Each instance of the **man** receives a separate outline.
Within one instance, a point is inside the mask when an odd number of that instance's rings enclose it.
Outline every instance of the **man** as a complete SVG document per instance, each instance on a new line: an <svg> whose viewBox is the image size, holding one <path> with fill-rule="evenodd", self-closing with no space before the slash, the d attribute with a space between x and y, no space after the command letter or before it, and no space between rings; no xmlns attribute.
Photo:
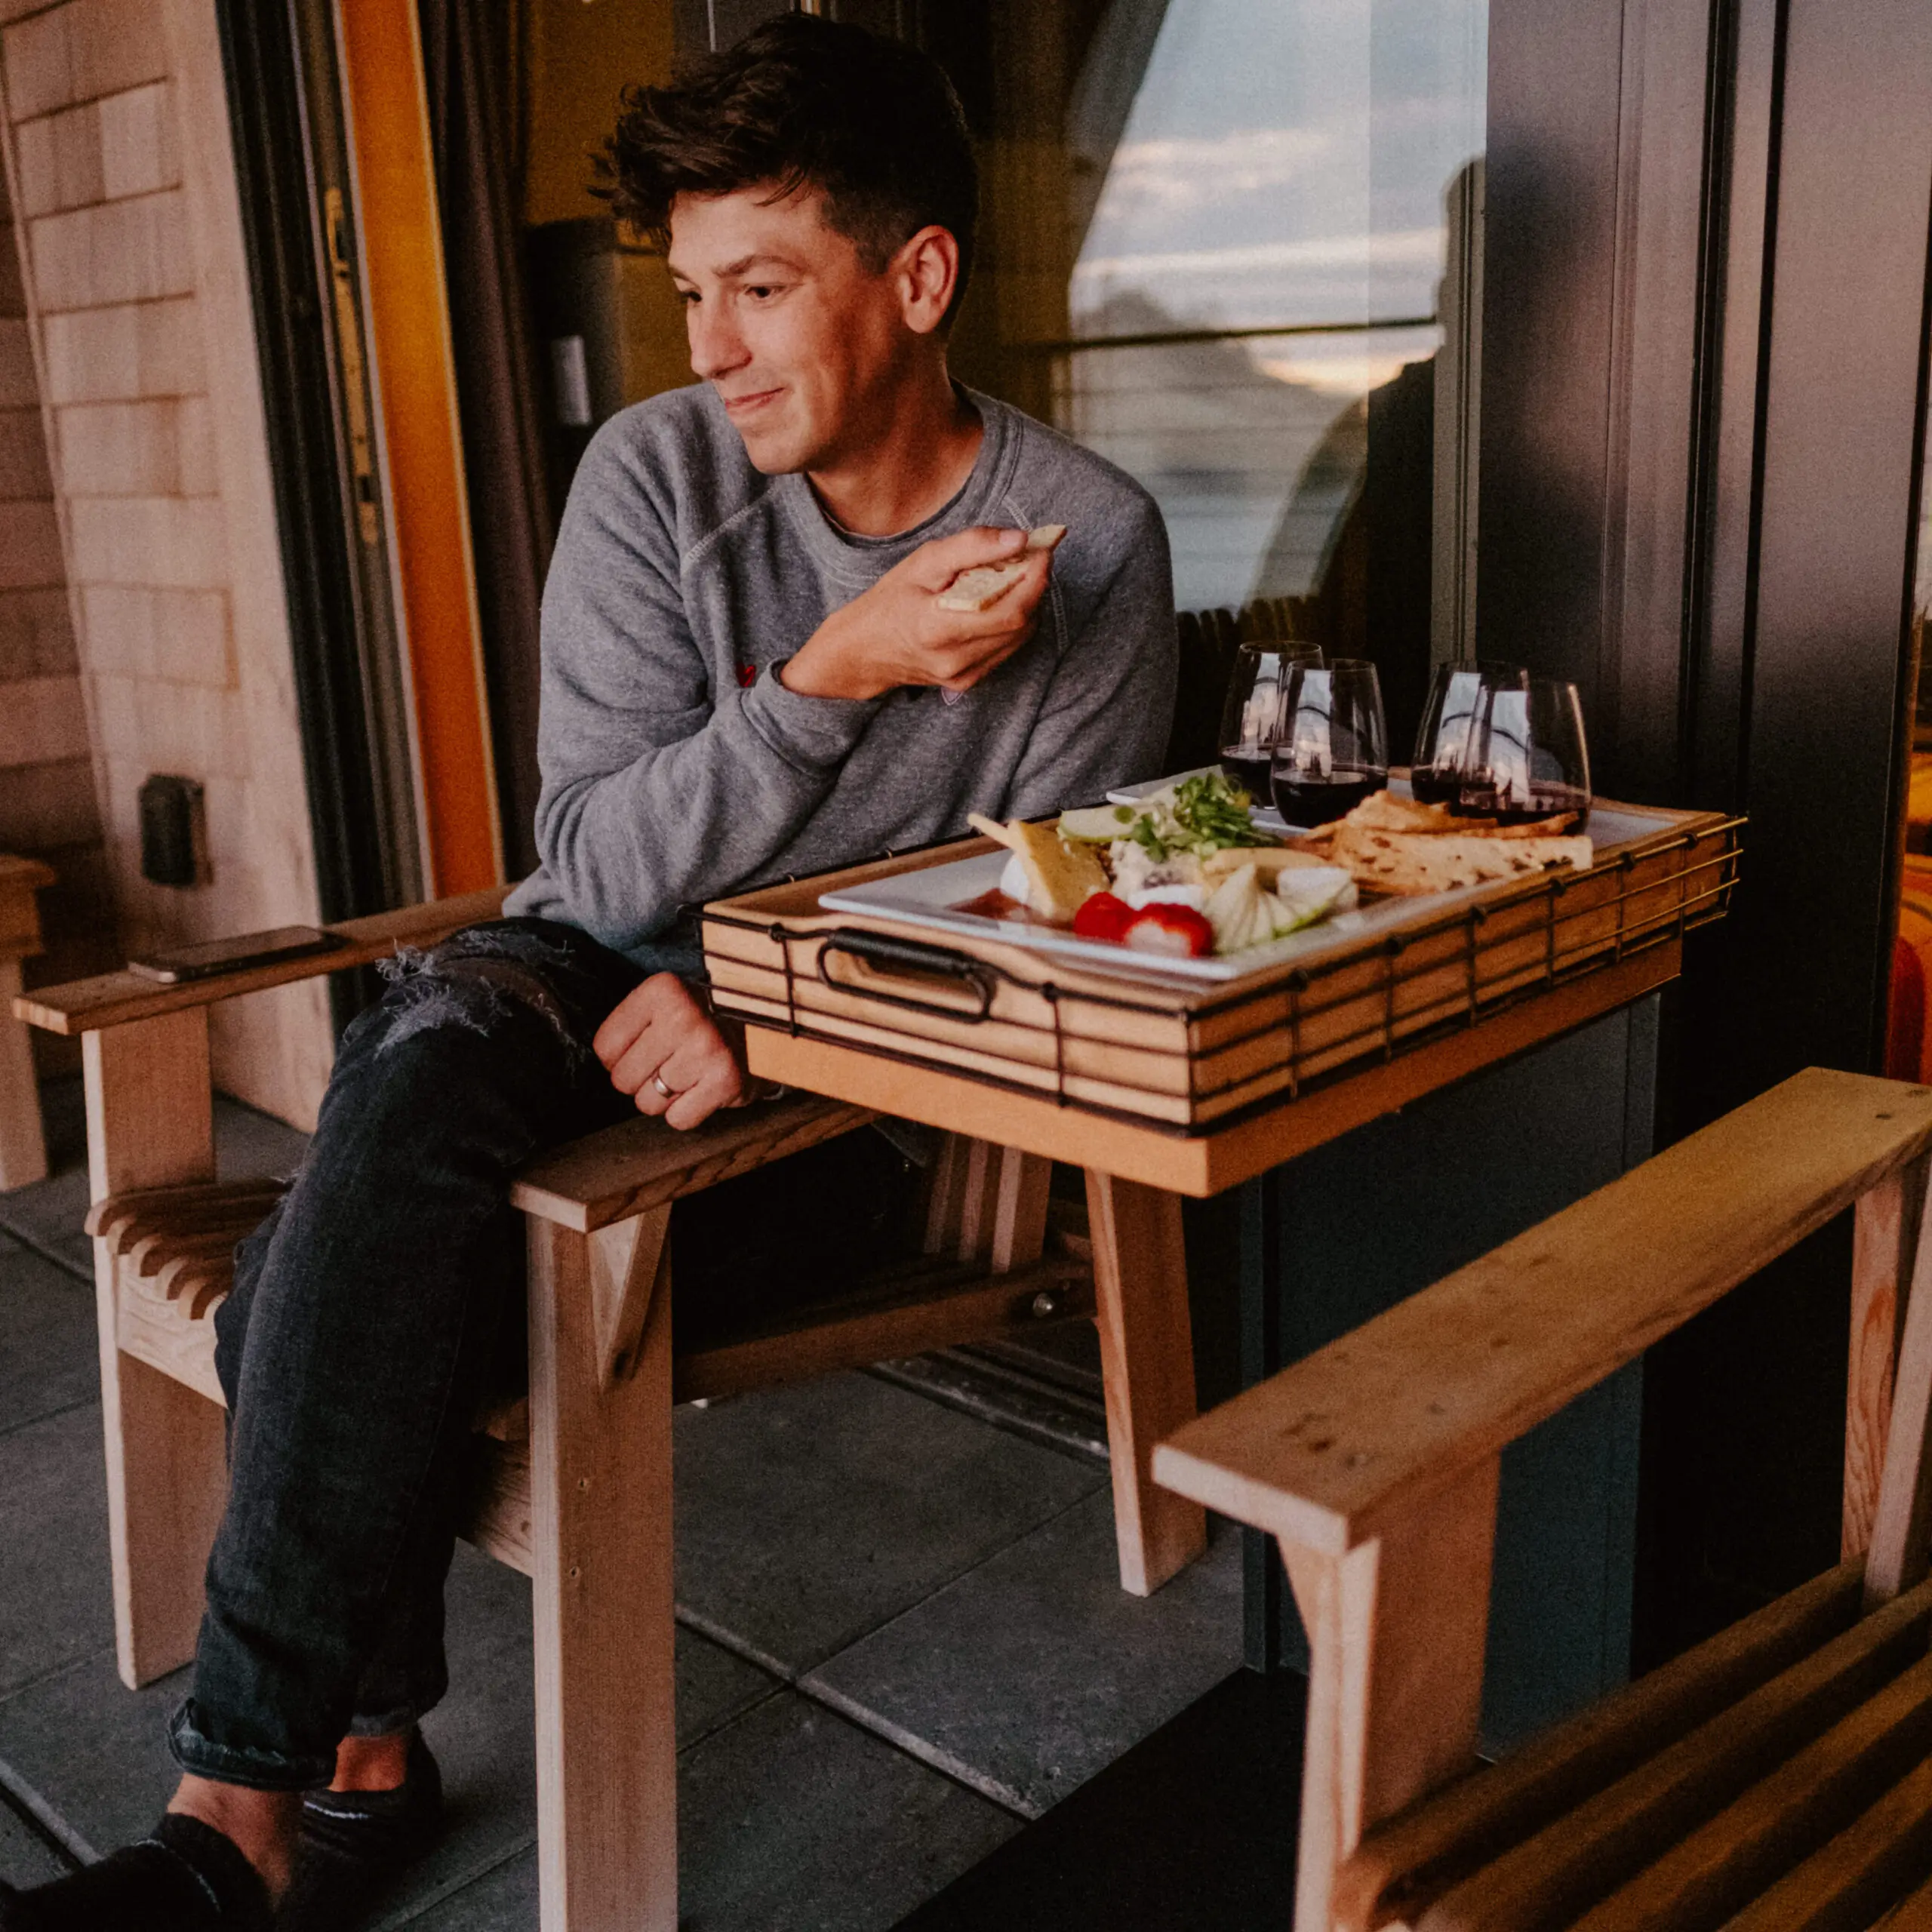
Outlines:
<svg viewBox="0 0 1932 1932"><path fill-rule="evenodd" d="M511 897L509 918L401 963L383 1000L346 1033L309 1158L281 1208L239 1251L235 1290L219 1316L219 1365L232 1414L232 1497L214 1550L192 1690L171 1730L182 1783L154 1837L69 1880L0 1901L5 1929L236 1927L346 1923L345 1898L421 1847L436 1826L437 1774L415 1726L445 1689L441 1599L469 1423L487 1384L519 1264L507 1177L534 1154L638 1108L683 1129L751 1097L740 1053L693 986L700 963L679 909L768 878L829 869L961 832L968 813L1039 815L1156 770L1171 714L1174 634L1165 533L1146 494L1097 457L948 377L945 340L970 268L977 197L972 152L956 97L924 56L851 28L793 15L661 88L632 91L607 158L616 213L666 241L700 384L620 414L594 439L577 476L545 595L538 872ZM1018 559L1018 581L984 612L949 611L937 595L967 568ZM1023 552L1024 531L1048 521L1069 527L1057 555Z"/></svg>

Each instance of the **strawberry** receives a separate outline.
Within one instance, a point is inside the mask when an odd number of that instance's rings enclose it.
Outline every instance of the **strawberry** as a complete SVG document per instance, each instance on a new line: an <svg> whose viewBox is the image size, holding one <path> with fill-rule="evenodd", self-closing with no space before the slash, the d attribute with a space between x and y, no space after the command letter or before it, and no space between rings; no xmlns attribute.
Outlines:
<svg viewBox="0 0 1932 1932"><path fill-rule="evenodd" d="M1080 906L1072 924L1075 935L1087 939L1120 942L1129 921L1134 917L1134 909L1113 894L1104 891L1092 894Z"/></svg>
<svg viewBox="0 0 1932 1932"><path fill-rule="evenodd" d="M1155 901L1132 914L1121 934L1124 944L1134 949L1174 957L1206 957L1214 952L1214 932L1202 913L1187 906Z"/></svg>

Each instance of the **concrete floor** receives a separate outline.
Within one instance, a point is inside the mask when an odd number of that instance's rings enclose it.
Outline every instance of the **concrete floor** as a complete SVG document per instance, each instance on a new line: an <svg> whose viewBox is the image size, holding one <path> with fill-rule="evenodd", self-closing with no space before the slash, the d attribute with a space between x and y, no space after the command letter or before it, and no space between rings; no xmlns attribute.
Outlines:
<svg viewBox="0 0 1932 1932"><path fill-rule="evenodd" d="M1241 1650L1238 1546L1223 1534L1201 1564L1145 1602L1118 1590L1105 1465L1012 1433L869 1374L843 1374L676 1417L681 1898L687 1932L863 1932L888 1927L1237 1667ZM32 1883L146 1829L172 1784L161 1727L188 1674L131 1694L114 1673L91 1286L75 1082L46 1094L58 1173L43 1186L0 1196L0 1877ZM390 1903L380 1925L507 1932L537 1925L529 1594L525 1579L460 1547L448 1595L453 1692L425 1726L446 1772L451 1829ZM242 1107L223 1106L217 1131L224 1176L285 1171L300 1153L300 1136Z"/></svg>

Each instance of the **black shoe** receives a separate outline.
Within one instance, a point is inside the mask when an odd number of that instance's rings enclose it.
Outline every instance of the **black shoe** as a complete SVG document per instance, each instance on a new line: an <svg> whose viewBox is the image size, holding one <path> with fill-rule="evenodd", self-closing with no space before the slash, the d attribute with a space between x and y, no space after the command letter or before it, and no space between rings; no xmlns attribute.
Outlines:
<svg viewBox="0 0 1932 1932"><path fill-rule="evenodd" d="M300 1838L291 1888L275 1921L275 1932L348 1932L404 1869L429 1849L439 1835L443 1817L441 1782L438 1766L419 1732L411 1737L404 1783L393 1790L365 1792L312 1792L305 1797L300 1819Z"/></svg>
<svg viewBox="0 0 1932 1932"><path fill-rule="evenodd" d="M171 1814L164 1817L150 1837L75 1874L23 1894L0 1882L0 1932L269 1932L274 1919L266 1887L244 1855L224 1835L195 1819Z"/></svg>

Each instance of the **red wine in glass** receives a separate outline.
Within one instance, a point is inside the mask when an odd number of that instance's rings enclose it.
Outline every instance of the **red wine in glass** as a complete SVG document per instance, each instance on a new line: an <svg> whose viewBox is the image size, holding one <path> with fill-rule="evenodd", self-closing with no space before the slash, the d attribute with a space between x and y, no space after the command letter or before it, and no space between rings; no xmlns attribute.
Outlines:
<svg viewBox="0 0 1932 1932"><path fill-rule="evenodd" d="M1419 802L1427 804L1455 804L1463 794L1466 783L1463 774L1457 770L1418 766L1411 769L1410 783L1412 796Z"/></svg>
<svg viewBox="0 0 1932 1932"><path fill-rule="evenodd" d="M1266 746L1251 746L1222 749L1220 762L1226 775L1244 787L1257 803L1266 800L1269 795L1272 748Z"/></svg>
<svg viewBox="0 0 1932 1932"><path fill-rule="evenodd" d="M1383 771L1336 767L1323 774L1278 768L1272 773L1272 795L1277 810L1287 825L1311 827L1327 824L1345 816L1357 805L1386 785L1386 774Z"/></svg>
<svg viewBox="0 0 1932 1932"><path fill-rule="evenodd" d="M1465 786L1457 799L1457 815L1491 818L1505 827L1528 824L1561 815L1588 813L1592 801L1589 791L1554 782L1504 792L1476 786Z"/></svg>

